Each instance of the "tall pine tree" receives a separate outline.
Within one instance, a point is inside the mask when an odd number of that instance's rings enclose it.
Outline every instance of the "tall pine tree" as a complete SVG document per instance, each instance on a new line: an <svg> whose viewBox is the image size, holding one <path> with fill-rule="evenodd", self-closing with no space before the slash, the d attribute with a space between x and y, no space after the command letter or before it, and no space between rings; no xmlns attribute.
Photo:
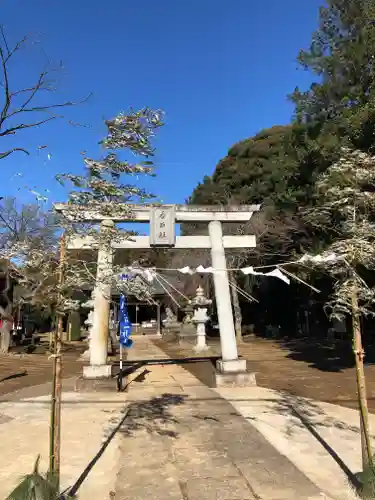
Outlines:
<svg viewBox="0 0 375 500"><path fill-rule="evenodd" d="M342 116L347 116L348 112L372 105L375 91L374 65L375 49L375 0L328 0L327 5L320 8L319 19L319 26L313 35L310 48L299 52L298 60L302 67L312 72L317 79L306 92L296 88L291 97L296 106L296 115L298 120L309 123L321 123Z"/></svg>

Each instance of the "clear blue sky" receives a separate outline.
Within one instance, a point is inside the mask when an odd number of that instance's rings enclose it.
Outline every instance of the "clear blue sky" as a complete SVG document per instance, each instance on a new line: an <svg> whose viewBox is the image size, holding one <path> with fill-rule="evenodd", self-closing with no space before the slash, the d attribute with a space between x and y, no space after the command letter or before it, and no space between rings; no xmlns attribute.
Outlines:
<svg viewBox="0 0 375 500"><path fill-rule="evenodd" d="M1 21L5 25L9 38L14 41L28 33L35 34L40 43L31 46L15 60L12 77L16 86L20 87L30 82L37 69L45 60L41 50L56 63L63 61L65 69L60 78L58 99L79 99L92 92L93 96L87 103L69 111L69 115L78 122L88 124L89 128L79 128L56 122L37 129L26 131L18 136L16 146L30 148L33 154L29 157L18 154L1 161L3 183L1 195L14 194L25 185L52 189L49 199L63 201L64 191L51 182L55 173L82 170L82 150L94 157L101 155L98 140L106 133L102 120L130 107L150 106L165 109L166 125L161 131L156 143L157 178L146 183L164 202L181 203L204 176L213 172L217 163L233 143L250 136L265 127L289 122L293 110L285 97L296 85L309 86L309 75L297 68L296 57L299 49L309 45L312 31L317 27L319 0L158 0L113 0L108 3L96 0L2 0ZM37 154L36 149L40 145L48 145L46 149ZM13 175L23 171L23 180Z"/></svg>

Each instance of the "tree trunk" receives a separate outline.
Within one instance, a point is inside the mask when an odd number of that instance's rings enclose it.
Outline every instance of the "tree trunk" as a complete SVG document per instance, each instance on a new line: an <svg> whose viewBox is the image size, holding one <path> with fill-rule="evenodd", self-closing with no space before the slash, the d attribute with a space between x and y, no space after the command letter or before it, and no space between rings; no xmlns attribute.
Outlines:
<svg viewBox="0 0 375 500"><path fill-rule="evenodd" d="M238 343L243 342L242 335L242 313L241 309L237 290L235 286L231 286L232 301L234 314L234 318L236 337ZM238 286L236 278L233 272L230 272L229 277L230 281L234 285Z"/></svg>
<svg viewBox="0 0 375 500"><path fill-rule="evenodd" d="M364 356L364 352L362 346L360 319L358 304L357 290L353 287L351 300L352 306L352 322L353 344L353 349L355 357L357 389L360 415L361 440L362 456L362 466L364 471L368 464L372 464L372 456L369 427L365 379L363 362Z"/></svg>

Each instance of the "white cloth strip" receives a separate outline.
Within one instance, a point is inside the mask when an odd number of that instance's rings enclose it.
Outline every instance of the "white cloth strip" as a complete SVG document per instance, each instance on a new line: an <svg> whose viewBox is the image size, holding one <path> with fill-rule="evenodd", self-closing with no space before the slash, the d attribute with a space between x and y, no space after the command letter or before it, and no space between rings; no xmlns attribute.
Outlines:
<svg viewBox="0 0 375 500"><path fill-rule="evenodd" d="M251 274L252 275L258 275L275 277L280 279L289 285L290 283L290 279L285 275L277 268L271 271L267 272L264 273L259 271L255 271L253 267L250 266L242 269L243 274L247 275Z"/></svg>
<svg viewBox="0 0 375 500"><path fill-rule="evenodd" d="M211 267L205 268L201 265L196 268L196 272L200 274L211 273L213 273L214 269Z"/></svg>
<svg viewBox="0 0 375 500"><path fill-rule="evenodd" d="M192 275L196 273L203 274L211 274L217 271L240 271L246 275L250 274L277 278L289 285L291 282L288 276L307 286L318 293L321 291L310 285L294 274L293 274L282 267L282 272L280 266L294 265L299 264L305 264L309 262L334 262L340 259L340 257L332 253L333 254L319 255L313 256L309 255L305 255L296 261L286 262L274 265L260 266L239 268L215 269L211 267L206 268L202 265L200 265L194 269L187 266L180 268L146 268L132 267L130 266L126 268L131 272L132 270L142 272L149 282L156 278L156 271L177 271L183 274L187 274ZM272 271L266 272L256 271L259 269L269 268L274 267ZM164 287L158 279L159 283ZM168 280L163 279L168 283Z"/></svg>
<svg viewBox="0 0 375 500"><path fill-rule="evenodd" d="M188 266L186 266L186 267L178 269L179 272L183 274L188 274L192 275L195 274L195 271L193 270Z"/></svg>

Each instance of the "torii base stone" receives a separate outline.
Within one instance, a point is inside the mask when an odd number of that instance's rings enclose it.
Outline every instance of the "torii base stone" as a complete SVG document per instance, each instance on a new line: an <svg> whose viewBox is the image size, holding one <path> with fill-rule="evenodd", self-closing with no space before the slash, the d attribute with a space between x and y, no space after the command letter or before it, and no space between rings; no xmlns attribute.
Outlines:
<svg viewBox="0 0 375 500"><path fill-rule="evenodd" d="M214 376L214 383L215 387L243 387L256 386L256 380L255 373L247 370L247 363L245 359L239 359L225 362L221 359L216 361L216 368Z"/></svg>

